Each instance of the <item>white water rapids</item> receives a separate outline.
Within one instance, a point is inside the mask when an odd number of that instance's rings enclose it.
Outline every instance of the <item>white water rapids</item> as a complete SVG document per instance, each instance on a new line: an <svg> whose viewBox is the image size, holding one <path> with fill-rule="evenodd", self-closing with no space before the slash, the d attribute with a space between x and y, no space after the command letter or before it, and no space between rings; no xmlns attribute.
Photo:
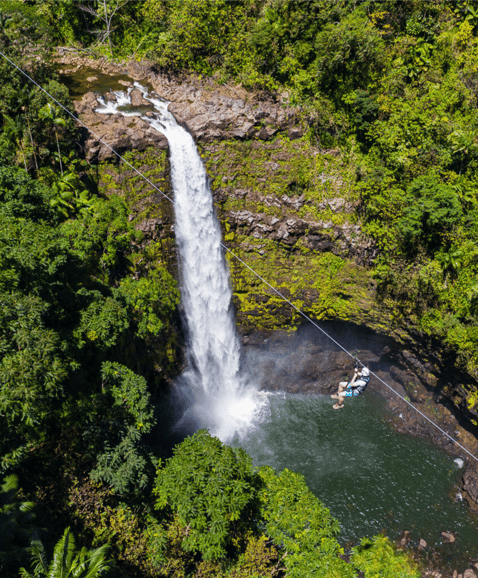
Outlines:
<svg viewBox="0 0 478 578"><path fill-rule="evenodd" d="M256 419L265 403L265 399L241 372L240 364L241 350L232 309L232 295L229 283L229 276L221 244L221 231L214 210L212 196L205 169L191 135L177 123L167 109L167 102L149 95L145 87L135 84L155 109L154 117L148 117L131 109L130 89L126 92L115 92L116 102L102 102L103 107L96 112L140 117L167 137L169 143L175 214L175 231L180 257L181 297L188 329L187 368L175 385L183 398L182 404L186 409L177 425L188 430L204 427L223 441L228 441L236 434L244 434ZM128 113L120 109L129 105Z"/></svg>

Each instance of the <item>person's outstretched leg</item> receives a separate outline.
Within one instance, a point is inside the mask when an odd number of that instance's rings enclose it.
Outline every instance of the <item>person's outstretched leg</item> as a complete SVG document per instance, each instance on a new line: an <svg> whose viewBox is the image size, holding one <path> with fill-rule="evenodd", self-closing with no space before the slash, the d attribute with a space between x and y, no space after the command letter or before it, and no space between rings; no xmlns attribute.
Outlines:
<svg viewBox="0 0 478 578"><path fill-rule="evenodd" d="M348 384L348 382L340 382L339 385L338 390L336 394L331 395L331 398L334 399L338 400L341 393L344 391Z"/></svg>

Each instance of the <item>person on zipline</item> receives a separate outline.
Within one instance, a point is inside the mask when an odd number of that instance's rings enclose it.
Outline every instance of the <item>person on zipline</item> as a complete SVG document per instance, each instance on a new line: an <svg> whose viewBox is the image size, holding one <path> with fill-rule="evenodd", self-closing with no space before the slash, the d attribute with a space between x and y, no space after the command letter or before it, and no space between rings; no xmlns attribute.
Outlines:
<svg viewBox="0 0 478 578"><path fill-rule="evenodd" d="M368 367L363 367L360 374L357 367L355 367L353 379L349 382L340 382L337 393L330 397L339 401L332 407L335 409L339 409L344 407L344 401L345 397L353 397L362 394L365 390L370 380L370 373Z"/></svg>

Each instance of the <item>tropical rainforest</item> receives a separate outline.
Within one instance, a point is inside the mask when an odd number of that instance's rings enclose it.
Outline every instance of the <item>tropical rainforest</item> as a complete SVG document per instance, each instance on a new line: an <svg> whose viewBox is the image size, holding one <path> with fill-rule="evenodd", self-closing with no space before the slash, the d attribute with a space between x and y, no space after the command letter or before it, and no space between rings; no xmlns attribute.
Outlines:
<svg viewBox="0 0 478 578"><path fill-rule="evenodd" d="M255 468L245 451L225 445L202 429L168 452L159 438L155 408L182 362L178 282L159 246L146 242L130 221L127 203L120 196L99 194L96 167L81 157L79 129L72 119L6 59L5 55L68 109L73 109L67 88L61 83L52 57L58 45L110 60L149 59L163 72L207 76L273 95L286 92L297 110L310 142L322 149L336 148L355 161L354 189L360 197L358 213L364 232L378 248L378 257L370 264L379 300L392 304L393 322L451 356L458 367L478 377L478 3L468 0L83 0L2 0L0 7L0 317L0 572L2 576L149 577L354 577L419 577L418 565L383 536L360 539L348 554L339 544L340 524L308 489L302 476L287 470L278 473L268 467ZM478 389L467 400L472 409L478 400Z"/></svg>

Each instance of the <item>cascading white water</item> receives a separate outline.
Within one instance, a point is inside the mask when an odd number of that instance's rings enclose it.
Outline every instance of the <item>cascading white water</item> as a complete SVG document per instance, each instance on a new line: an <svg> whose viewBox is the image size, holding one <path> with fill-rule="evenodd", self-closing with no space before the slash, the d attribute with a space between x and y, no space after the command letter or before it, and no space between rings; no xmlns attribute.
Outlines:
<svg viewBox="0 0 478 578"><path fill-rule="evenodd" d="M188 366L176 386L189 401L181 422L187 429L205 427L224 441L247 430L257 416L266 401L240 372L240 344L236 331L231 305L232 297L227 269L221 244L221 231L214 213L213 201L205 169L191 135L179 125L168 111L166 102L149 96L145 88L136 84L143 93L144 98L153 104L156 111L155 117L141 117L152 126L167 137L169 143L175 213L175 232L180 254L181 296L187 323L189 336L187 353ZM130 103L129 93L131 89L127 92L115 92L117 103L105 102L97 112L108 113L122 113L120 107ZM141 114L131 111L123 114L136 115Z"/></svg>

